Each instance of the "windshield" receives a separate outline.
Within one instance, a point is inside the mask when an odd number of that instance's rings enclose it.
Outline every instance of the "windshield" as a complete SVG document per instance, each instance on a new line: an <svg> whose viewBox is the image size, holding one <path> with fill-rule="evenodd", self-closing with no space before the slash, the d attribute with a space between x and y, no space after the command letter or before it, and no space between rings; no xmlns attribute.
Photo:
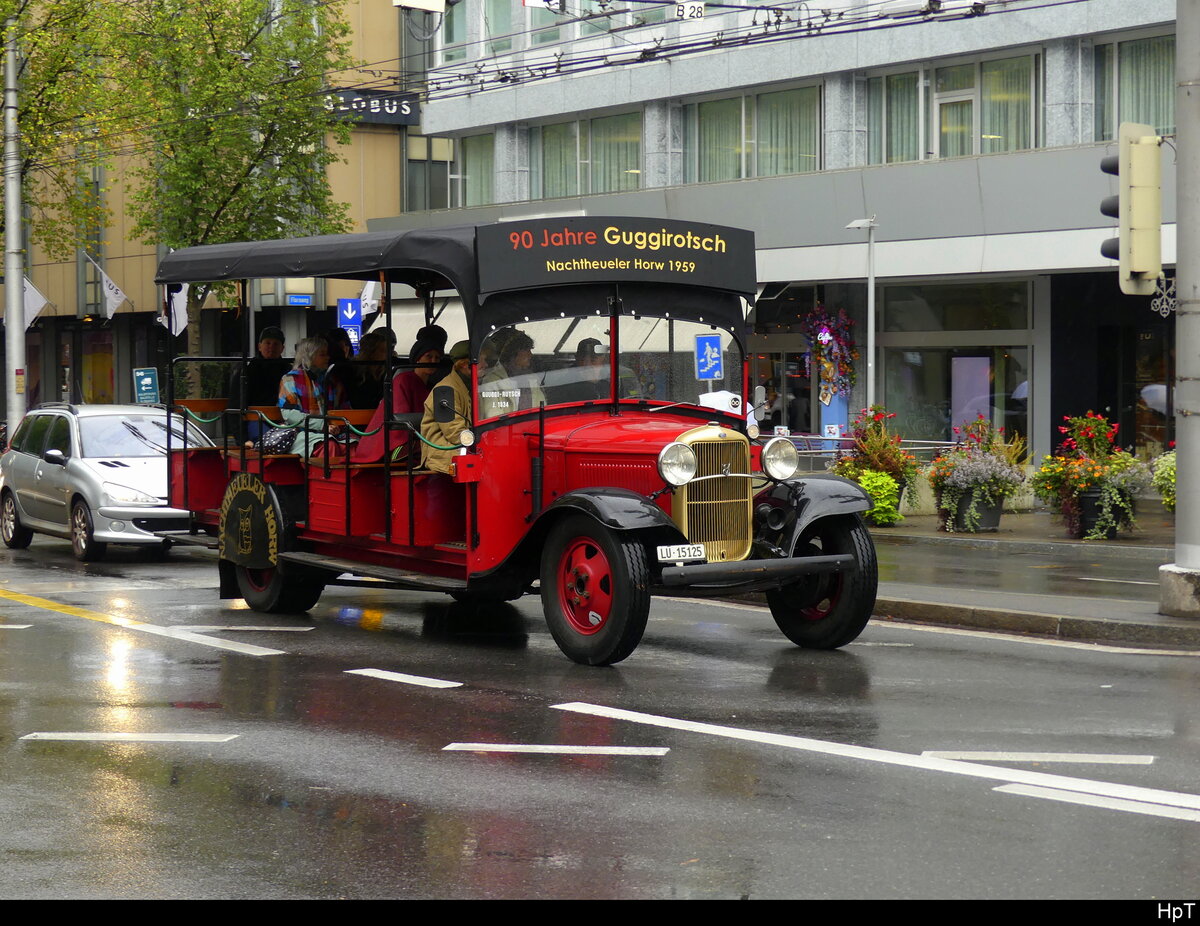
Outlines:
<svg viewBox="0 0 1200 926"><path fill-rule="evenodd" d="M166 455L167 423L164 415L107 415L79 417L79 425L83 458L114 457L150 457ZM209 446L209 440L194 426L188 425L187 442L189 446ZM184 442L183 423L174 415L171 420L173 447L182 447Z"/></svg>
<svg viewBox="0 0 1200 926"><path fill-rule="evenodd" d="M525 409L570 403L611 400L610 317L597 314L527 322L497 329L482 345L478 360L480 420ZM706 324L682 320L624 316L620 318L617 398L672 404L696 404L744 415L741 398L743 369L741 349L730 333Z"/></svg>

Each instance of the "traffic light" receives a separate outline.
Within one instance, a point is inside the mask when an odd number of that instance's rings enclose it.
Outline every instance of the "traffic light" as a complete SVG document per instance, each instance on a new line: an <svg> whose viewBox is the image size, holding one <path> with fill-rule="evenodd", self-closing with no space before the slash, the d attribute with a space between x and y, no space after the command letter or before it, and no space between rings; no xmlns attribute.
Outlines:
<svg viewBox="0 0 1200 926"><path fill-rule="evenodd" d="M1120 261L1119 279L1122 292L1134 295L1154 295L1161 272L1161 164L1159 148L1161 139L1148 124L1121 123L1119 131L1119 155L1102 158L1101 171L1119 176L1119 195L1105 198L1100 207L1102 214L1119 219L1119 237L1105 240L1101 246L1102 256Z"/></svg>

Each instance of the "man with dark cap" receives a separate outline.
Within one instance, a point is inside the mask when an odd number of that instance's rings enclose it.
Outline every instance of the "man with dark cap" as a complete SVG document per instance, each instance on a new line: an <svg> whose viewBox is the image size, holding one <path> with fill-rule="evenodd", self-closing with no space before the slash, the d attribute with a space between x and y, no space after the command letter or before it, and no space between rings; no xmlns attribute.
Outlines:
<svg viewBox="0 0 1200 926"><path fill-rule="evenodd" d="M273 406L277 404L281 377L291 369L291 363L283 358L284 344L284 335L280 327L268 326L262 329L259 335L256 356L250 359L243 370L240 364L235 367L229 382L229 395L232 407Z"/></svg>
<svg viewBox="0 0 1200 926"><path fill-rule="evenodd" d="M439 380L442 364L442 351L436 344L436 338L425 342L418 340L409 353L416 365L414 369L397 373L392 382L392 414L422 412L427 398L431 390L430 383ZM350 455L353 463L371 463L381 461L385 452L384 433L388 433L387 445L393 453L393 461L404 458L394 452L408 446L410 434L404 430L384 428L385 404L381 400L367 428L368 434L359 441Z"/></svg>
<svg viewBox="0 0 1200 926"><path fill-rule="evenodd" d="M555 387L553 391L553 401L558 402L588 401L608 397L608 352L602 342L595 338L589 337L583 339L578 343L575 354L575 364L573 368L562 371L562 374L573 378Z"/></svg>

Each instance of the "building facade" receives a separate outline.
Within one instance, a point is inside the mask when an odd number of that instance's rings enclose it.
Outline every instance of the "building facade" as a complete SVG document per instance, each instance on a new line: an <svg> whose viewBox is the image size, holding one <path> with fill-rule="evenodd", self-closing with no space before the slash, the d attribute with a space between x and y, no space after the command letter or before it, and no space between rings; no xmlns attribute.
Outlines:
<svg viewBox="0 0 1200 926"><path fill-rule="evenodd" d="M853 392L824 405L818 380L805 375L813 312L843 310L853 319L860 355L865 346L867 234L847 224L874 216L878 400L901 415L907 437L949 439L955 426L980 414L1029 437L1037 453L1051 450L1061 416L1095 409L1120 421L1122 443L1150 455L1170 443L1173 322L1168 300L1120 295L1113 263L1100 256L1099 243L1116 232L1097 207L1116 182L1098 169L1122 121L1146 122L1166 137L1174 131L1174 3L1169 0L1080 0L1064 3L901 0L768 11L748 4L675 5L641 0L567 3L561 11L502 0L462 0L447 12L427 44L421 131L428 137L453 140L460 151L451 210L412 211L367 223L377 229L548 215L619 214L719 222L755 230L761 293L753 314L753 378L773 398L773 421L811 433L839 423L864 400L862 355ZM1169 143L1163 146L1164 265L1174 262L1174 175Z"/></svg>

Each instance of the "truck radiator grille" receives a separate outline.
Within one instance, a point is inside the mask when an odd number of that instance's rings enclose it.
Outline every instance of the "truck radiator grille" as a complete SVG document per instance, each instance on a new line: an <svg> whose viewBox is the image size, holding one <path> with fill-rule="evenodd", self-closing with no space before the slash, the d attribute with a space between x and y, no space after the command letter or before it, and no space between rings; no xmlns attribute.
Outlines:
<svg viewBox="0 0 1200 926"><path fill-rule="evenodd" d="M748 443L738 435L718 440L690 439L685 435L680 439L691 446L697 457L697 478L679 490L675 498L675 519L691 542L704 544L709 562L742 560L749 554L751 545L751 480L743 475L719 475L723 473L745 474L750 471ZM705 476L718 476L710 479L699 479Z"/></svg>

